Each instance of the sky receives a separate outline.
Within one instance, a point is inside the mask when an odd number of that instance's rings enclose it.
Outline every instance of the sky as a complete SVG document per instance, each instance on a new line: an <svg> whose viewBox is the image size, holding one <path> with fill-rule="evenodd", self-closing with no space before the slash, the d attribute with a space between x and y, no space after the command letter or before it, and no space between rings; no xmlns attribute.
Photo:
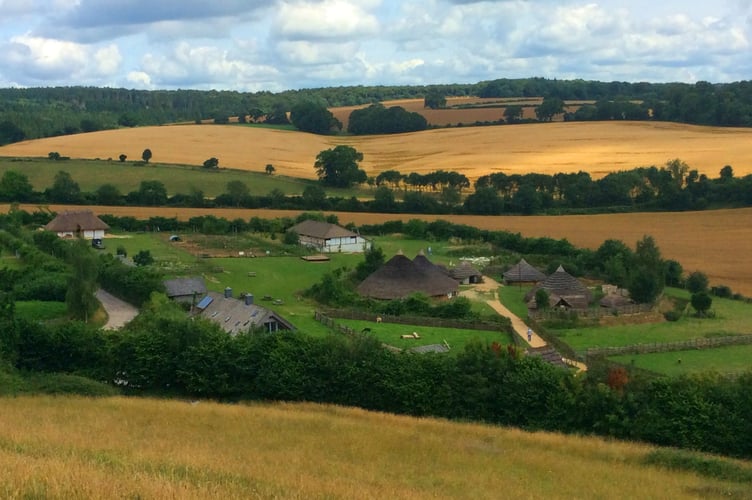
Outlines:
<svg viewBox="0 0 752 500"><path fill-rule="evenodd" d="M0 87L98 86L137 89L179 89L265 91L358 85L420 85L480 82L493 79L535 77L635 82L729 82L752 79L752 0L603 0L599 1L555 0L0 0Z"/></svg>

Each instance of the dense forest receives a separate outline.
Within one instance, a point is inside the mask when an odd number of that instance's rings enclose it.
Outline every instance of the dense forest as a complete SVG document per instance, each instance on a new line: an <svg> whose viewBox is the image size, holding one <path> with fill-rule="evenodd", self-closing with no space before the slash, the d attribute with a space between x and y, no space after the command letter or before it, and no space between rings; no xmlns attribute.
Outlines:
<svg viewBox="0 0 752 500"><path fill-rule="evenodd" d="M229 116L246 116L253 120L278 116L281 110L289 111L299 102L308 101L331 107L376 103L388 99L425 98L439 94L446 96L515 97L545 97L553 99L595 101L592 105L582 107L578 112L565 115L567 120L649 119L707 125L736 126L752 126L752 81L717 84L699 82L695 84L607 82L576 80L551 80L543 78L519 79L501 79L470 84L419 86L361 86L292 90L278 93L264 92L248 93L232 91L166 90L136 90L92 87L16 88L0 89L0 145L23 140L107 129L210 119L225 123ZM428 106L435 107L432 99Z"/></svg>

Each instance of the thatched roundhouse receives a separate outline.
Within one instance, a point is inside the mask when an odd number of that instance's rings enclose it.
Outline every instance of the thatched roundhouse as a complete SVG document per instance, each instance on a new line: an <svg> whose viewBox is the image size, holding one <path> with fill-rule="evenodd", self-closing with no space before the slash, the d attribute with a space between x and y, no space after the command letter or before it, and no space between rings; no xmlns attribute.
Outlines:
<svg viewBox="0 0 752 500"><path fill-rule="evenodd" d="M400 252L369 276L357 287L357 291L360 295L377 299L388 300L406 297L414 293L422 293L430 297L441 297L448 298L457 294L458 288L458 282L444 274L439 267L434 265L424 256L420 259L416 257L417 262L411 260Z"/></svg>
<svg viewBox="0 0 752 500"><path fill-rule="evenodd" d="M475 268L469 261L461 261L457 266L451 269L450 276L461 284L474 284L481 283L483 279L482 273Z"/></svg>
<svg viewBox="0 0 752 500"><path fill-rule="evenodd" d="M525 299L531 309L539 307L535 302L535 295L538 290L542 288L548 292L549 296L549 305L552 307L561 307L575 309L586 309L592 300L592 292L575 278L565 271L563 267L559 266L557 270L537 285L529 292L525 295Z"/></svg>
<svg viewBox="0 0 752 500"><path fill-rule="evenodd" d="M546 275L531 265L523 258L515 265L505 272L503 274L504 281L507 283L536 283L546 279Z"/></svg>

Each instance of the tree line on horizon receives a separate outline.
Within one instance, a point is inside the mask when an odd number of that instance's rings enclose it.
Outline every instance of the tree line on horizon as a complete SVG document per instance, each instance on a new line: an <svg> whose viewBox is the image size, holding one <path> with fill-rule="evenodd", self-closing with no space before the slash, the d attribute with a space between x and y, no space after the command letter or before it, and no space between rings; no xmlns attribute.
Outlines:
<svg viewBox="0 0 752 500"><path fill-rule="evenodd" d="M423 174L403 174L396 170L387 170L370 179L357 165L360 157L354 148L339 146L319 154L317 162L321 183L306 186L301 195L286 195L277 188L264 195L253 195L245 182L238 180L229 181L224 192L212 198L197 188L188 193L168 194L168 187L159 180L142 180L137 190L124 193L114 184L105 183L92 192L84 192L68 172L61 170L55 175L52 185L42 191L35 191L28 178L21 170L6 170L0 178L0 202L23 203L42 203L213 208L263 208L301 210L329 210L355 212L471 215L597 213L612 212L701 210L711 208L752 206L752 175L736 177L731 166L724 166L716 179L700 174L678 158L662 166L641 167L633 170L614 172L594 181L588 172L548 174L513 174L495 173L479 177L474 184L474 191L466 195L461 192L471 184L465 176L457 172L439 170ZM373 199L328 195L326 187L350 187L353 183L373 185ZM344 167L338 166L340 160L348 164Z"/></svg>
<svg viewBox="0 0 752 500"><path fill-rule="evenodd" d="M712 83L702 81L695 83L603 82L579 80L555 80L536 78L500 79L469 84L453 84L410 86L355 86L292 90L276 93L266 91L256 92L180 90L142 90L88 87L18 88L0 89L0 145L24 140L117 128L210 120L226 124L231 116L242 117L241 121L258 121L264 118L269 123L288 123L287 113L303 103L313 103L324 108L378 103L390 99L424 98L428 107L442 107L440 96L476 96L492 98L525 97L545 97L553 104L558 100L587 100L596 102L564 117L579 120L644 119L722 126L752 126L752 82ZM419 119L405 111L389 127L398 132L420 126ZM312 124L324 134L337 129L335 122Z"/></svg>

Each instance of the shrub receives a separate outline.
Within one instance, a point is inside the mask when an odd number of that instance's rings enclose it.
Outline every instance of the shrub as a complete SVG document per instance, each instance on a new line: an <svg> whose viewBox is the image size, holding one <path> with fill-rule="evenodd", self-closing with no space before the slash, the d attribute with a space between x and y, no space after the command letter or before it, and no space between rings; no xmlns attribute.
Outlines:
<svg viewBox="0 0 752 500"><path fill-rule="evenodd" d="M664 318L668 321L673 322L678 321L681 317L682 316L681 312L674 310L670 310L672 311L666 311L664 314Z"/></svg>

